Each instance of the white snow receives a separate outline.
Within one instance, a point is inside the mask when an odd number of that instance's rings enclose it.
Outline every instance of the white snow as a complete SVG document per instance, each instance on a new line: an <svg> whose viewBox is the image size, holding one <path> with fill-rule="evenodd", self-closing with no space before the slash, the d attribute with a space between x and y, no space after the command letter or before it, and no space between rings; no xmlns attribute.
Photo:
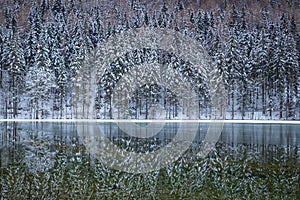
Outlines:
<svg viewBox="0 0 300 200"><path fill-rule="evenodd" d="M152 122L157 123L161 122L162 124L163 122L170 123L178 123L182 122L187 123L193 123L197 122L202 123L212 123L216 122L223 123L254 123L277 124L275 123L284 124L300 124L300 120L293 120L289 121L285 120L183 120L177 120L179 119L173 120L162 120L144 119L140 120L134 119L38 119L40 120L32 119L0 119L0 122L67 122L71 123L74 122L126 122L131 123L129 122L140 123L150 123Z"/></svg>

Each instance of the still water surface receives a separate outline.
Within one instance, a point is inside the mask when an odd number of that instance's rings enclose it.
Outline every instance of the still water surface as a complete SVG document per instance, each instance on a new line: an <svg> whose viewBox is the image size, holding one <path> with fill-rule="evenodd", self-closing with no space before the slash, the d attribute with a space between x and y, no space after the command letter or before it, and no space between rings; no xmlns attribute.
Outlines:
<svg viewBox="0 0 300 200"><path fill-rule="evenodd" d="M204 158L197 157L202 141L206 134L209 123L200 123L199 129L191 147L176 161L156 171L140 174L128 173L116 170L102 163L88 151L81 138L77 133L75 123L57 122L0 122L0 173L1 199L122 199L297 199L300 195L300 124L267 124L225 123L223 131L214 149ZM155 151L167 145L176 136L180 123L168 123L152 137L144 139L133 137L122 131L114 122L98 123L105 131L106 136L119 148L127 151L144 153ZM140 127L148 125L140 123Z"/></svg>

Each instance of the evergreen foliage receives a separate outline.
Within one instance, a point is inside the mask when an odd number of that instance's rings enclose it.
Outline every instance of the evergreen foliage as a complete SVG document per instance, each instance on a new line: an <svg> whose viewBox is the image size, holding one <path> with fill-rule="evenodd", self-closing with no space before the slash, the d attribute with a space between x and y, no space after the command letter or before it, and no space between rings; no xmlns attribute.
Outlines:
<svg viewBox="0 0 300 200"><path fill-rule="evenodd" d="M207 50L224 81L228 102L226 111L228 119L237 119L240 115L242 119L300 119L300 91L299 87L300 79L300 34L297 25L297 19L293 13L277 12L271 15L269 10L276 9L277 1L273 1L267 6L257 5L261 11L255 10L257 19L253 21L252 15L246 7L237 2L230 5L227 1L214 9L193 6L189 6L187 2L180 0L170 3L144 3L140 1L122 1L118 3L90 2L56 0L52 1L43 0L38 3L34 1L27 3L15 1L14 5L2 7L3 21L0 25L0 118L15 118L19 117L34 118L66 118L70 117L72 90L76 76L87 56L99 45L120 32L144 26L151 27L173 29L193 38ZM171 52L164 52L159 49L138 49L132 52L126 52L111 63L111 70L104 73L99 82L96 101L97 118L113 118L114 112L112 106L112 92L117 81L135 66L139 66L145 63L155 63L175 69L184 77L184 81L190 81L199 97L200 108L199 113L200 118L209 118L209 96L205 83L189 63L178 58ZM177 118L180 112L184 112L185 108L179 106L179 100L172 92L156 84L146 84L130 96L130 118L151 118L150 107L157 104L166 110L166 118L170 119ZM20 21L27 21L26 25L18 25ZM167 81L168 76L163 75Z"/></svg>

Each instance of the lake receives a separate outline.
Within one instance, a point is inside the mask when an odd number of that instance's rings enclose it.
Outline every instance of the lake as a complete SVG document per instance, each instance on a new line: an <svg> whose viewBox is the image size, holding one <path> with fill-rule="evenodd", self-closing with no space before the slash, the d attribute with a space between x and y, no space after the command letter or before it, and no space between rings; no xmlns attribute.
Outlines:
<svg viewBox="0 0 300 200"><path fill-rule="evenodd" d="M185 123L169 122L165 124L145 123L125 123L121 126L112 122L99 122L91 124L84 124L69 122L13 122L0 122L0 147L1 199L128 199L297 199L300 195L300 124L268 123L225 123L221 135L216 143L204 157L199 156L210 123L201 122L194 127L195 133L191 138L191 124ZM98 137L91 133L90 126L99 127L103 134ZM175 139L180 131L186 136ZM103 142L103 138L111 144ZM143 133L143 128L148 127ZM165 152L166 158L162 158ZM158 155L153 154L160 151Z"/></svg>

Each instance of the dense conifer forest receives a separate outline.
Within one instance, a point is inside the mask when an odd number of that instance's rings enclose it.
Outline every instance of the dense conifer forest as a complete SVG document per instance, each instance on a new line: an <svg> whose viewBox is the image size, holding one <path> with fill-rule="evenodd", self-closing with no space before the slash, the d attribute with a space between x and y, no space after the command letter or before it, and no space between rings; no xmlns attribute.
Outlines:
<svg viewBox="0 0 300 200"><path fill-rule="evenodd" d="M230 0L198 1L186 0L160 1L128 0L108 1L44 0L36 1L14 0L1 2L0 15L0 119L24 118L28 119L65 118L72 118L72 91L75 79L86 57L99 45L115 35L130 29L143 27L172 29L192 38L201 45L209 54L222 76L226 90L227 98L226 119L300 119L300 35L299 31L300 15L300 3L296 0L268 0L240 1ZM169 91L156 84L147 84L134 93L132 98L130 118L143 119L155 118L148 109L155 104L160 104L166 111L166 119L182 118L183 109L178 103L178 99ZM100 77L96 101L96 117L102 119L117 118L112 103L113 78L121 73L121 77L126 72L121 61L117 60L111 64L112 70L104 77ZM135 59L151 59L158 63L162 62L176 66L184 73L189 68L176 57L171 63L166 59L161 62L161 57L171 56L170 52L163 52L158 49L145 49L124 53L123 61L135 63ZM199 119L210 119L210 101L204 88L199 94Z"/></svg>

